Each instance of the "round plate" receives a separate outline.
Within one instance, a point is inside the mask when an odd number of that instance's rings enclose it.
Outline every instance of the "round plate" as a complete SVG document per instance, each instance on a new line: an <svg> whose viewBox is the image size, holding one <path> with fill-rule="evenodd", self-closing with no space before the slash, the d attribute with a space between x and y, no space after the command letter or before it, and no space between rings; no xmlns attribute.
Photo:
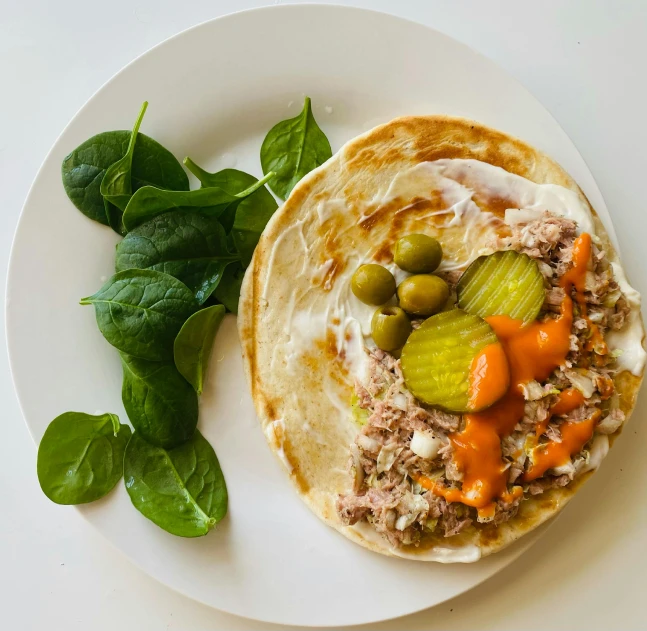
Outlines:
<svg viewBox="0 0 647 631"><path fill-rule="evenodd" d="M400 115L438 113L468 116L527 140L556 158L578 181L611 230L603 199L579 153L554 119L523 87L486 59L461 44L424 26L375 12L331 6L300 5L253 10L204 23L164 42L125 68L94 95L69 124L46 159L25 202L13 247L7 290L7 332L14 382L25 418L37 442L51 419L67 410L115 412L126 419L120 398L121 374L117 352L105 342L97 328L92 308L79 306L79 299L94 292L113 271L115 233L85 218L68 200L61 185L60 166L65 155L89 136L105 130L130 128L143 100L151 102L141 129L181 157L188 155L210 170L234 166L260 176L259 150L263 136L277 121L296 115L306 94L312 97L315 116L335 148L374 125ZM414 612L458 595L504 568L538 537L535 533L503 552L472 565L445 566L386 558L358 547L319 521L293 492L289 480L271 454L256 420L244 376L233 316L228 316L218 335L209 380L201 401L200 427L219 455L230 491L230 515L207 538L188 540L167 535L133 509L123 487L79 511L109 540L149 574L182 593L225 611L270 622L299 625L347 625L372 622Z"/></svg>

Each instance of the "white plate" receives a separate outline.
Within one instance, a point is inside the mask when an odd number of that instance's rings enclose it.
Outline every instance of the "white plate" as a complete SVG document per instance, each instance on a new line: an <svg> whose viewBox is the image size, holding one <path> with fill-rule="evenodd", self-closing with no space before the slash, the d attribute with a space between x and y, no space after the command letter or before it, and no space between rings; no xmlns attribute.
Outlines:
<svg viewBox="0 0 647 631"><path fill-rule="evenodd" d="M495 65L463 45L421 25L379 13L332 6L278 6L236 14L199 25L161 44L125 68L92 97L61 135L42 166L23 209L12 252L7 294L7 333L14 380L24 416L37 442L51 419L65 410L112 411L126 419L120 398L121 372L117 355L97 330L92 308L78 306L78 299L94 292L112 272L116 234L84 218L67 199L60 180L60 164L65 155L87 137L105 130L130 128L143 99L151 102L142 129L181 157L189 155L207 168L234 166L261 175L258 153L264 133L277 121L296 114L306 93L313 99L315 116L335 147L378 123L403 114L444 113L467 116L519 136L551 154L575 177L611 230L610 220L600 194L582 158L557 122L527 91ZM218 452L230 491L230 514L213 534L195 541L168 536L134 510L121 486L106 499L79 511L120 550L154 577L182 593L225 611L266 621L299 625L346 625L376 621L415 612L460 594L506 566L538 537L533 534L509 550L470 566L446 566L389 559L363 550L325 526L302 504L264 442L244 381L234 319L230 315L219 333L209 381L201 403L200 428Z"/></svg>

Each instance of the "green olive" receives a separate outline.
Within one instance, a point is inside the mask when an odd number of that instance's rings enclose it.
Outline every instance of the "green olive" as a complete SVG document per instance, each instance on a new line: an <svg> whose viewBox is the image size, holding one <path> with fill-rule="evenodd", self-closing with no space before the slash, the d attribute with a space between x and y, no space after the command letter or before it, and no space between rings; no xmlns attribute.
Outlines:
<svg viewBox="0 0 647 631"><path fill-rule="evenodd" d="M400 307L408 313L423 316L430 316L440 311L446 303L449 296L449 288L446 282L438 276L423 274L425 275L414 275L404 280L398 287L397 291Z"/></svg>
<svg viewBox="0 0 647 631"><path fill-rule="evenodd" d="M401 238L396 242L394 252L394 262L402 269L411 273L419 274L422 273L430 273L436 270L440 264L443 255L441 245L435 238L422 234L412 234Z"/></svg>
<svg viewBox="0 0 647 631"><path fill-rule="evenodd" d="M387 351L394 351L401 348L405 343L412 330L412 326L406 314L400 307L394 306L383 306L376 311L372 319L371 326L372 336L375 343L380 349Z"/></svg>
<svg viewBox="0 0 647 631"><path fill-rule="evenodd" d="M351 284L351 288L354 295L365 304L374 305L381 305L387 302L394 294L396 290L396 284L395 279L391 272L382 266L377 264L366 264L359 267L352 277Z"/></svg>

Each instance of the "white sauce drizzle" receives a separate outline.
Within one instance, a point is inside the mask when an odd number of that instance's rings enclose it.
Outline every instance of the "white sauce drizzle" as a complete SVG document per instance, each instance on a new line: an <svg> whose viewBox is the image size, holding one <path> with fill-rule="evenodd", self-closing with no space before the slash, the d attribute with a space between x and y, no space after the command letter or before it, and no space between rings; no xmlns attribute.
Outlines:
<svg viewBox="0 0 647 631"><path fill-rule="evenodd" d="M603 434L596 434L588 453L588 459L576 469L576 477L577 477L589 471L599 468L602 461L606 456L609 450L609 443L608 436Z"/></svg>
<svg viewBox="0 0 647 631"><path fill-rule="evenodd" d="M643 346L644 331L640 316L641 297L638 291L629 285L625 272L621 265L616 262L612 262L614 277L619 287L632 309L625 324L621 330L607 333L606 340L610 348L614 350L621 350L622 354L617 357L617 366L619 370L628 370L637 376L641 375L645 367L647 355Z"/></svg>
<svg viewBox="0 0 647 631"><path fill-rule="evenodd" d="M271 444L275 446L277 455L287 470L291 474L293 470L293 466L287 457L284 450L284 443L285 425L283 419L277 419L268 424L265 429L266 437Z"/></svg>
<svg viewBox="0 0 647 631"><path fill-rule="evenodd" d="M521 176L509 172L501 168L477 160L443 159L432 163L442 168L444 177L461 180L468 188L479 190L485 189L494 197L506 198L517 201L515 208L539 213L548 210L563 217L576 221L580 232L595 233L593 220L588 207L574 191L558 185L548 184L537 184Z"/></svg>

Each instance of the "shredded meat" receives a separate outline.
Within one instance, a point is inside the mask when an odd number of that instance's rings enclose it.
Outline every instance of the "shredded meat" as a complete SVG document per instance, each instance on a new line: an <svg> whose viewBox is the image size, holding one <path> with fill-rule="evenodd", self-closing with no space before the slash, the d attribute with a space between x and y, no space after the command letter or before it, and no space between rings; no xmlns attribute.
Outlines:
<svg viewBox="0 0 647 631"><path fill-rule="evenodd" d="M516 515L523 496L509 502L498 499L493 517L477 518L477 510L459 502L449 502L418 484L419 475L431 476L438 488L462 488L463 473L454 458L454 445L448 437L462 427L462 416L448 413L420 404L406 388L399 359L380 349L369 350L369 377L367 383L356 383L357 405L369 414L350 449L349 468L352 478L352 492L338 496L337 509L343 524L352 525L365 519L394 546L417 544L426 528L450 538L477 521L500 524ZM586 275L584 296L586 311L576 302L566 361L543 381L532 381L523 385L524 415L511 434L501 438L501 453L507 474L508 488L520 484L529 463L529 449L539 441L562 442L561 426L565 422L578 422L591 417L602 402L609 411L597 427L598 434L611 434L618 431L625 419L614 392L614 359L604 345L592 339L592 327L597 327L602 336L609 329L618 330L624 326L630 309L613 276L612 269L603 252L593 243L591 263ZM559 281L571 266L576 232L576 222L545 213L540 219L512 227L510 236L500 239L493 245L494 249L512 249L525 253L536 261L544 278L545 298L540 319L556 318L566 295ZM523 488L526 495L535 495L569 484L590 456L586 444L580 453ZM573 387L584 393L584 403L567 415L551 416L551 408L558 400L559 392ZM412 452L411 441L415 431L441 441L429 459ZM440 272L454 293L461 271ZM422 325L423 319L413 319L413 329Z"/></svg>
<svg viewBox="0 0 647 631"><path fill-rule="evenodd" d="M557 488L565 486L571 481L570 475L565 474L558 476L548 476L532 482L528 488L528 492L532 495L538 495L552 488Z"/></svg>
<svg viewBox="0 0 647 631"><path fill-rule="evenodd" d="M521 496L510 502L505 502L501 500L497 502L497 507L492 523L498 525L514 517L518 511L522 498Z"/></svg>
<svg viewBox="0 0 647 631"><path fill-rule="evenodd" d="M462 505L454 503L447 503L445 499L430 492L423 494L429 505L429 517L439 519L438 523L443 530L446 538L457 534L472 524L472 519L466 514L467 512Z"/></svg>
<svg viewBox="0 0 647 631"><path fill-rule="evenodd" d="M564 273L572 258L572 249L576 235L576 225L573 221L555 216L546 211L541 218L524 225L518 225L513 228L511 236L503 239L497 243L498 249L513 249L525 253L532 258L541 261L551 268L558 267L557 271L560 276ZM542 268L546 278L546 268Z"/></svg>

